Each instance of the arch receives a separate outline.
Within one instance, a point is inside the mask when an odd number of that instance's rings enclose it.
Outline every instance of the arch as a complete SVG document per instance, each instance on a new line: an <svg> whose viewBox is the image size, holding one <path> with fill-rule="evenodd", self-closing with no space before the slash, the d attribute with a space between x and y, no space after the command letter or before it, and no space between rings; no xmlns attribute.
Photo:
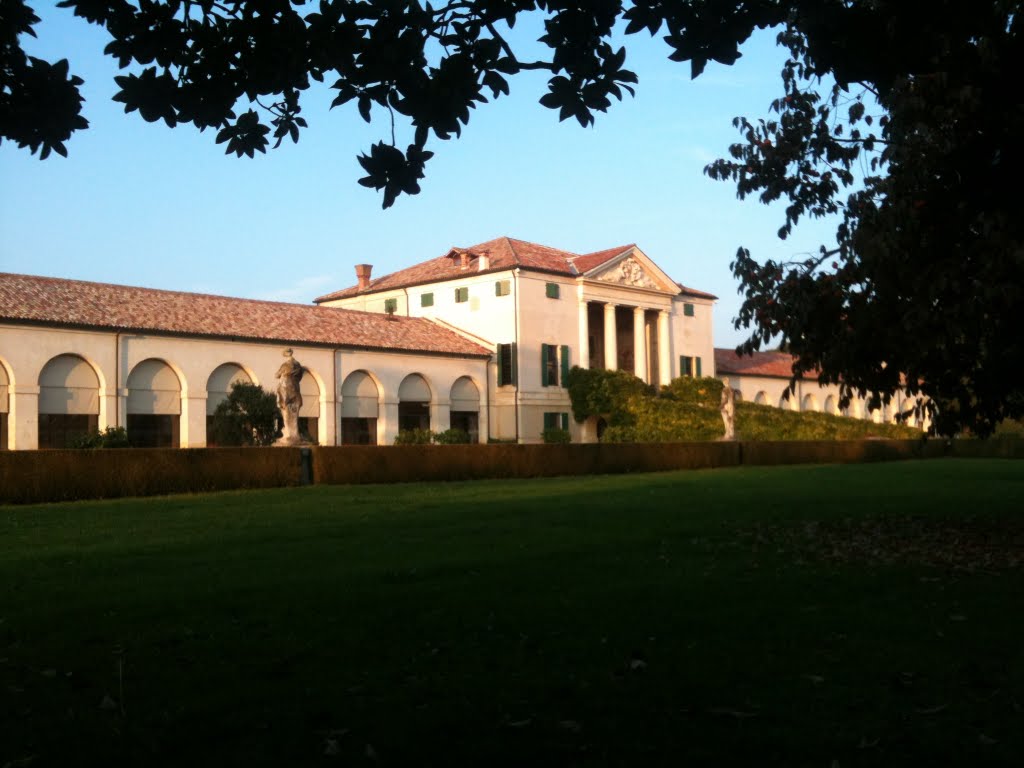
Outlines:
<svg viewBox="0 0 1024 768"><path fill-rule="evenodd" d="M808 394L804 395L801 406L801 410L807 412L815 412L819 411L817 399L814 394Z"/></svg>
<svg viewBox="0 0 1024 768"><path fill-rule="evenodd" d="M377 444L377 421L379 414L380 389L373 377L365 370L357 370L347 376L342 384L341 423L341 444Z"/></svg>
<svg viewBox="0 0 1024 768"><path fill-rule="evenodd" d="M299 387L302 403L297 414L297 424L300 436L319 443L320 436L320 405L322 387L319 377L309 368L304 367Z"/></svg>
<svg viewBox="0 0 1024 768"><path fill-rule="evenodd" d="M399 388L399 402L398 407L399 431L418 429L427 430L431 429L430 416L430 403L433 399L429 385L424 377L417 373L412 373L404 378Z"/></svg>
<svg viewBox="0 0 1024 768"><path fill-rule="evenodd" d="M151 358L138 363L129 374L127 381L128 395L126 410L126 424L129 438L133 446L144 447L180 447L180 435L182 385L179 376L165 360Z"/></svg>
<svg viewBox="0 0 1024 768"><path fill-rule="evenodd" d="M824 405L824 412L833 415L838 415L838 410L836 398L831 394L827 396Z"/></svg>
<svg viewBox="0 0 1024 768"><path fill-rule="evenodd" d="M779 408L785 410L794 410L794 404L792 400L792 396L788 392L784 392L780 398L779 404Z"/></svg>
<svg viewBox="0 0 1024 768"><path fill-rule="evenodd" d="M884 416L883 410L880 406L876 408L872 408L870 412L872 422L877 424L881 424L883 422Z"/></svg>
<svg viewBox="0 0 1024 768"><path fill-rule="evenodd" d="M754 404L764 405L768 405L768 399L767 395L765 391L761 390L756 393L754 400Z"/></svg>
<svg viewBox="0 0 1024 768"><path fill-rule="evenodd" d="M255 383L253 378L240 364L230 362L219 365L208 377L206 389L207 393L207 417L212 416L220 403L226 399L230 393L232 385L237 382L250 383Z"/></svg>
<svg viewBox="0 0 1024 768"><path fill-rule="evenodd" d="M450 424L453 429L458 429L468 434L471 442L479 442L479 422L480 400L479 390L477 386L469 376L462 376L453 383L450 395Z"/></svg>
<svg viewBox="0 0 1024 768"><path fill-rule="evenodd" d="M863 419L863 401L855 397L851 396L849 404L843 411L843 415L852 418Z"/></svg>
<svg viewBox="0 0 1024 768"><path fill-rule="evenodd" d="M400 384L398 395L400 401L428 403L432 400L432 394L429 385L424 377L417 373L413 373L406 376Z"/></svg>
<svg viewBox="0 0 1024 768"><path fill-rule="evenodd" d="M65 448L79 437L98 430L100 407L99 395L101 384L100 376L95 368L82 357L72 354L62 354L50 359L39 373L38 442L40 448Z"/></svg>

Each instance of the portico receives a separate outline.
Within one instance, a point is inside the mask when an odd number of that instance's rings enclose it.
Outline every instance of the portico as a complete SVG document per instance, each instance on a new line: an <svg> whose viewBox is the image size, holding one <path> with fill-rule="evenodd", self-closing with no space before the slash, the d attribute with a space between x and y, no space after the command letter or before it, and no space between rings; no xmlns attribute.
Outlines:
<svg viewBox="0 0 1024 768"><path fill-rule="evenodd" d="M666 384L671 380L670 335L670 312L668 308L639 306L634 304L619 304L611 300L591 300L581 299L579 303L581 366L585 368L629 371L647 383L658 385Z"/></svg>

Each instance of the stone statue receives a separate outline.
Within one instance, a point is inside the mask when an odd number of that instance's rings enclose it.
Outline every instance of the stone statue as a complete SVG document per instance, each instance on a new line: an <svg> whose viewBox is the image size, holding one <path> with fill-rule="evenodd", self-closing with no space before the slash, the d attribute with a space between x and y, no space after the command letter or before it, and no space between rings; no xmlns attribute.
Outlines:
<svg viewBox="0 0 1024 768"><path fill-rule="evenodd" d="M720 406L721 413L725 429L725 433L722 439L730 441L735 439L735 428L734 424L735 406L735 392L727 382L723 387Z"/></svg>
<svg viewBox="0 0 1024 768"><path fill-rule="evenodd" d="M302 404L300 385L304 370L301 364L293 358L293 349L288 349L283 352L286 359L278 369L276 377L279 381L277 389L277 403L282 419L282 437L274 444L287 446L300 444L304 442L300 436L298 425L298 414Z"/></svg>

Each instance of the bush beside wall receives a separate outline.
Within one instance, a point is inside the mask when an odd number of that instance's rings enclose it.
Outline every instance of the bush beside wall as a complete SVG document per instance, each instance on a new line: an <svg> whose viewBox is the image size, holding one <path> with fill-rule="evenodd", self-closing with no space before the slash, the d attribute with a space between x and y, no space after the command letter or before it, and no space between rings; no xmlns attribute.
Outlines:
<svg viewBox="0 0 1024 768"><path fill-rule="evenodd" d="M261 488L299 485L301 478L301 451L297 448L202 448L190 449L53 450L0 452L0 503L34 503L70 500L142 496L250 488Z"/></svg>

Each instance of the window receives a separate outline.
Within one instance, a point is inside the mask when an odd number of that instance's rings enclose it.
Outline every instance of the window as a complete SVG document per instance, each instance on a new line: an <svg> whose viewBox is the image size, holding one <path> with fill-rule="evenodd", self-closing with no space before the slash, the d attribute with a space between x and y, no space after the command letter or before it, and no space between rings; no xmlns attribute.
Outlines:
<svg viewBox="0 0 1024 768"><path fill-rule="evenodd" d="M513 342L508 344L499 344L497 356L497 386L512 385L516 384L516 346Z"/></svg>
<svg viewBox="0 0 1024 768"><path fill-rule="evenodd" d="M391 298L385 300L384 305L384 311L389 314L393 314L397 312L397 298Z"/></svg>
<svg viewBox="0 0 1024 768"><path fill-rule="evenodd" d="M463 303L467 302L469 298L469 294L468 287L461 287L455 289L455 303Z"/></svg>
<svg viewBox="0 0 1024 768"><path fill-rule="evenodd" d="M510 295L510 280L500 280L495 282L495 295L499 297Z"/></svg>
<svg viewBox="0 0 1024 768"><path fill-rule="evenodd" d="M421 307L432 307L434 304L434 296L432 292L428 293L421 294L420 299L420 303Z"/></svg>
<svg viewBox="0 0 1024 768"><path fill-rule="evenodd" d="M683 303L683 315L689 317L693 317L695 312L693 303Z"/></svg>
<svg viewBox="0 0 1024 768"><path fill-rule="evenodd" d="M547 298L554 299L559 299L560 295L560 288L559 284L555 283L547 283L545 289Z"/></svg>
<svg viewBox="0 0 1024 768"><path fill-rule="evenodd" d="M566 412L544 412L543 417L544 429L558 429L569 430L569 414Z"/></svg>
<svg viewBox="0 0 1024 768"><path fill-rule="evenodd" d="M680 356L680 376L702 377L702 360L700 357Z"/></svg>
<svg viewBox="0 0 1024 768"><path fill-rule="evenodd" d="M570 364L570 348L565 345L561 346L542 344L541 377L541 386L559 386L559 372L561 372L561 385L566 387Z"/></svg>

